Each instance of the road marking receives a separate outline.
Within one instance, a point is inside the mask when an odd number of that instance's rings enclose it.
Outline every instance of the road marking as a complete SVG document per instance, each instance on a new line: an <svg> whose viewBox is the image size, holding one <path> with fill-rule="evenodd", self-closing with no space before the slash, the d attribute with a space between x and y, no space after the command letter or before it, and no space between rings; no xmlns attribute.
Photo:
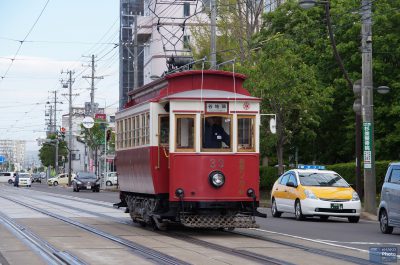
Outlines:
<svg viewBox="0 0 400 265"><path fill-rule="evenodd" d="M335 243L350 244L367 245L391 245L400 246L400 243L378 243L362 242L350 242L334 241L329 240L317 239L324 242Z"/></svg>
<svg viewBox="0 0 400 265"><path fill-rule="evenodd" d="M262 232L280 235L289 237L299 239L316 243L321 243L327 245L341 248L358 251L365 253L369 253L369 250L366 250L353 247L345 246L337 244L324 241L316 239L307 238L293 235L283 233L272 231L255 228L251 228L251 230L261 231ZM400 258L400 255L397 255L397 258Z"/></svg>

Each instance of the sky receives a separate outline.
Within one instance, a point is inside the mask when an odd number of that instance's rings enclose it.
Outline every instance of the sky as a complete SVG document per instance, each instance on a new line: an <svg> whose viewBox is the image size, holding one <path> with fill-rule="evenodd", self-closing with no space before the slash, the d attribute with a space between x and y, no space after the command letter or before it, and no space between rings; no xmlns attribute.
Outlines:
<svg viewBox="0 0 400 265"><path fill-rule="evenodd" d="M74 71L73 94L80 93L73 98L73 107L83 107L85 102L90 102L90 79L83 79L82 75L91 75L91 69L89 65L92 53L96 56L96 76L104 76L104 78L96 80L95 101L102 107L118 108L119 86L118 82L119 56L117 44L119 36L119 0L0 0L0 139L27 140L27 151L39 150L37 139L46 137L45 113L46 103L55 99L52 91L57 91L57 101L63 103L57 104L57 127L61 127L61 116L68 113L68 97L61 95L69 93L68 88L62 88L60 80L67 80L67 75L60 72L70 70ZM15 57L14 61L10 60Z"/></svg>

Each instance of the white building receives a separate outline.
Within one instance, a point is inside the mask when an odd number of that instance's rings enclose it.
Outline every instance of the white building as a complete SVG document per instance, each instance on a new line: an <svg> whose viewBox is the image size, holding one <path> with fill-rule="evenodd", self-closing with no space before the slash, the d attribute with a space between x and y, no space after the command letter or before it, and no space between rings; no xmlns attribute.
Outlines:
<svg viewBox="0 0 400 265"><path fill-rule="evenodd" d="M22 165L24 164L25 160L26 145L26 141L20 140L0 140L0 155L5 157L7 161L14 165L16 171L22 170Z"/></svg>

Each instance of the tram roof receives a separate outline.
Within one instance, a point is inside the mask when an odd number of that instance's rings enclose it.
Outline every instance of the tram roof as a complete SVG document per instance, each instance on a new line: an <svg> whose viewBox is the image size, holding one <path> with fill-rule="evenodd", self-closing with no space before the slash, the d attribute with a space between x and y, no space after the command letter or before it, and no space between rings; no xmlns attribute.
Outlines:
<svg viewBox="0 0 400 265"><path fill-rule="evenodd" d="M260 100L257 98L252 97L248 91L243 86L246 76L242 74L218 70L190 70L186 71L169 74L157 80L143 86L128 93L130 99L125 107L130 107L148 101L156 101L168 99L190 99L199 99L207 97L207 99L225 100L229 99L234 100L244 99L247 100ZM197 92L190 92L192 91L199 91Z"/></svg>
<svg viewBox="0 0 400 265"><path fill-rule="evenodd" d="M232 92L220 90L198 89L195 90L187 91L177 93L167 96L161 99L170 100L200 100L204 99L211 100L241 100L254 101L258 101L261 99L254 97L250 96Z"/></svg>

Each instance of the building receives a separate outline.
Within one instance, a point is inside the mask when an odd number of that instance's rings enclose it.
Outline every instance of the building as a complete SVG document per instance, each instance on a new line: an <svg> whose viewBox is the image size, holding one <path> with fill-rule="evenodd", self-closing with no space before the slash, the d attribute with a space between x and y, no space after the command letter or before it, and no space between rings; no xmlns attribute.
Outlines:
<svg viewBox="0 0 400 265"><path fill-rule="evenodd" d="M25 160L26 145L26 141L20 140L0 140L0 155L5 157L8 162L7 165L0 165L1 166L5 169L9 168L10 164L14 165L14 169L17 171L22 170L22 165L24 164Z"/></svg>
<svg viewBox="0 0 400 265"><path fill-rule="evenodd" d="M89 157L89 149L81 135L81 125L84 118L89 115L90 109L85 103L85 107L72 107L72 147L68 147L71 149L71 167L73 172L82 171L89 171L91 163ZM118 110L114 108L96 108L96 115L103 116L104 113L106 121L110 127L114 128L115 116L115 112ZM65 140L68 144L69 130L69 114L64 114L62 117L62 127L65 128ZM69 171L68 167L68 163L65 163L64 168L65 172Z"/></svg>
<svg viewBox="0 0 400 265"><path fill-rule="evenodd" d="M135 34L137 45L137 83L138 87L151 82L156 78L163 76L166 72L193 61L191 50L188 44L191 40L191 36L190 27L208 20L207 14L202 12L204 2L206 6L209 0L176 0L172 1L160 0L120 0L120 10L121 14L120 21L120 85L119 94L120 102L119 107L122 108L128 100L127 93L134 89ZM135 17L137 20L135 32Z"/></svg>

